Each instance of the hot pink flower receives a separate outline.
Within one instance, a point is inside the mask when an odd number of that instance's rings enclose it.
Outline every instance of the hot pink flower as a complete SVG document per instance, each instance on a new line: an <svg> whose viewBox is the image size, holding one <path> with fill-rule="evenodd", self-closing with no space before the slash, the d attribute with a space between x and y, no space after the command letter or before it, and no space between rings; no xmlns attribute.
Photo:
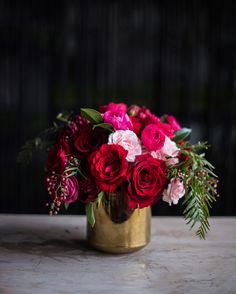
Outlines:
<svg viewBox="0 0 236 294"><path fill-rule="evenodd" d="M165 140L165 136L158 126L155 124L150 124L146 126L142 132L141 137L141 139L145 147L151 151L153 150L155 151L160 149L163 147Z"/></svg>
<svg viewBox="0 0 236 294"><path fill-rule="evenodd" d="M78 196L78 184L77 179L73 176L66 179L65 189L65 193L64 191L66 197L65 202L70 203L75 202L77 200Z"/></svg>
<svg viewBox="0 0 236 294"><path fill-rule="evenodd" d="M127 161L132 162L134 162L137 155L141 155L141 151L142 153L140 142L138 138L134 132L129 130L119 130L109 135L108 144L117 144L121 146L126 150L128 151L128 153L126 157Z"/></svg>
<svg viewBox="0 0 236 294"><path fill-rule="evenodd" d="M179 199L184 196L185 192L183 181L179 178L174 177L174 178L171 179L169 184L167 188L163 192L163 201L168 202L171 207L172 202L173 204L177 204Z"/></svg>
<svg viewBox="0 0 236 294"><path fill-rule="evenodd" d="M126 114L127 110L127 105L123 103L114 103L112 102L107 105L102 105L104 106L99 107L99 111L102 113L107 112L105 111L110 111L114 112L118 111L125 112Z"/></svg>
<svg viewBox="0 0 236 294"><path fill-rule="evenodd" d="M181 128L181 126L180 125L174 116L170 115L168 115L166 114L165 116L168 121L169 124L174 131L182 129Z"/></svg>
<svg viewBox="0 0 236 294"><path fill-rule="evenodd" d="M107 123L112 124L114 130L132 130L133 128L132 122L131 121L129 117L125 112L121 111L115 111L107 110L103 115L104 122Z"/></svg>
<svg viewBox="0 0 236 294"><path fill-rule="evenodd" d="M47 189L53 201L55 199L61 203L67 202L70 203L76 201L78 197L78 184L77 180L75 176L72 176L67 178L63 175L58 175L54 173L51 173L53 174L47 176L46 181L46 183Z"/></svg>
<svg viewBox="0 0 236 294"><path fill-rule="evenodd" d="M159 129L163 132L164 135L171 138L174 137L174 131L169 124L161 122L160 120L157 125L158 125Z"/></svg>

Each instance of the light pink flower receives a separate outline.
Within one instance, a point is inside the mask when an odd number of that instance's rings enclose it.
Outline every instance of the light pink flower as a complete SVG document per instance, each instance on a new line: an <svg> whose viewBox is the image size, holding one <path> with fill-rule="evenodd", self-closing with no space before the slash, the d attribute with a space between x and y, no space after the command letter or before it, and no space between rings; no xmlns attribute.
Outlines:
<svg viewBox="0 0 236 294"><path fill-rule="evenodd" d="M119 130L109 135L108 142L108 144L117 144L121 146L126 150L128 151L127 158L126 156L127 161L132 162L134 162L137 155L141 155L142 151L141 147L140 142L137 136L133 131L127 130Z"/></svg>
<svg viewBox="0 0 236 294"><path fill-rule="evenodd" d="M152 157L160 160L164 160L165 161L166 160L165 156L161 150L160 148L160 150L152 151L150 153Z"/></svg>
<svg viewBox="0 0 236 294"><path fill-rule="evenodd" d="M153 158L160 159L167 161L167 165L173 165L179 162L177 158L173 158L176 157L179 153L179 149L176 145L169 137L165 136L165 141L163 146L161 149L152 151L149 153L151 154ZM167 158L170 157L172 158Z"/></svg>
<svg viewBox="0 0 236 294"><path fill-rule="evenodd" d="M164 145L163 146L161 150L162 153L166 156L172 157L176 157L177 156L179 152L179 148L177 147L175 142L170 139L170 138L166 136L165 139Z"/></svg>
<svg viewBox="0 0 236 294"><path fill-rule="evenodd" d="M173 166L179 163L179 159L177 157L175 158L169 157L171 158L169 158L166 160L167 166Z"/></svg>
<svg viewBox="0 0 236 294"><path fill-rule="evenodd" d="M179 199L184 196L185 192L183 181L179 178L174 177L174 178L171 179L169 184L167 188L163 192L163 201L168 202L171 207L172 202L173 204L177 204Z"/></svg>
<svg viewBox="0 0 236 294"><path fill-rule="evenodd" d="M121 111L115 111L107 110L103 115L104 122L107 123L112 124L114 130L132 130L133 128L132 122L131 121L129 117L125 112Z"/></svg>

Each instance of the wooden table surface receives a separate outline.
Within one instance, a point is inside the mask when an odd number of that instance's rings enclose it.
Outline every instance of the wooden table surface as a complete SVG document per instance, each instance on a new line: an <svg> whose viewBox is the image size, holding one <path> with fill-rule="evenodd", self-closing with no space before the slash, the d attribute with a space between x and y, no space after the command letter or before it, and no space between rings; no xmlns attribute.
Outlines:
<svg viewBox="0 0 236 294"><path fill-rule="evenodd" d="M205 241L198 240L193 231L189 231L182 217L152 217L152 239L150 244L140 251L134 253L122 255L111 255L98 252L93 250L87 246L85 239L86 222L84 216L60 216L52 217L40 215L2 215L0 217L0 293L20 293L24 294L33 293L97 293L110 294L133 293L137 294L154 293L161 293L215 294L236 293L236 218L232 217L210 218L211 230Z"/></svg>

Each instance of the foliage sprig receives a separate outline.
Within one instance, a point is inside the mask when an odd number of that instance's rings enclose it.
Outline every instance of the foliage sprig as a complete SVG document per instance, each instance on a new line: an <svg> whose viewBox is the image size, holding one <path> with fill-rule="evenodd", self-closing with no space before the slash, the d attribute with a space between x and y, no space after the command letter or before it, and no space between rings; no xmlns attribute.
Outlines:
<svg viewBox="0 0 236 294"><path fill-rule="evenodd" d="M176 175L183 180L185 188L185 198L183 202L184 208L183 214L191 230L195 225L199 225L196 231L196 235L201 239L205 239L206 234L210 227L208 219L209 215L209 208L211 208L213 202L216 201L217 193L217 182L218 184L217 175L213 172L214 166L210 162L206 160L205 155L202 151L208 149L207 142L199 143L195 145L191 145L191 143L187 142L185 144L179 145L181 154L186 157L187 160L179 164L177 168L172 169L171 174Z"/></svg>

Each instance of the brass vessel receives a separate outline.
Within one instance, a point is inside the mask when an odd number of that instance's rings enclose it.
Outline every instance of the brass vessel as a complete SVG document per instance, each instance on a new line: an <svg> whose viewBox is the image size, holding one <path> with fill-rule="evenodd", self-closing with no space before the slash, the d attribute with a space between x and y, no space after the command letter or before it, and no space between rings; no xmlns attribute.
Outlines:
<svg viewBox="0 0 236 294"><path fill-rule="evenodd" d="M151 208L149 207L144 208L140 209L134 209L122 220L119 219L117 223L112 216L111 210L114 208L116 209L115 213L117 214L117 206L109 206L109 211L105 205L101 204L98 208L96 204L94 204L95 224L93 228L88 222L87 225L87 240L90 245L95 248L102 251L112 253L127 253L135 251L140 249L147 245L150 241ZM110 197L117 197L117 194L110 195L109 200L112 201Z"/></svg>

